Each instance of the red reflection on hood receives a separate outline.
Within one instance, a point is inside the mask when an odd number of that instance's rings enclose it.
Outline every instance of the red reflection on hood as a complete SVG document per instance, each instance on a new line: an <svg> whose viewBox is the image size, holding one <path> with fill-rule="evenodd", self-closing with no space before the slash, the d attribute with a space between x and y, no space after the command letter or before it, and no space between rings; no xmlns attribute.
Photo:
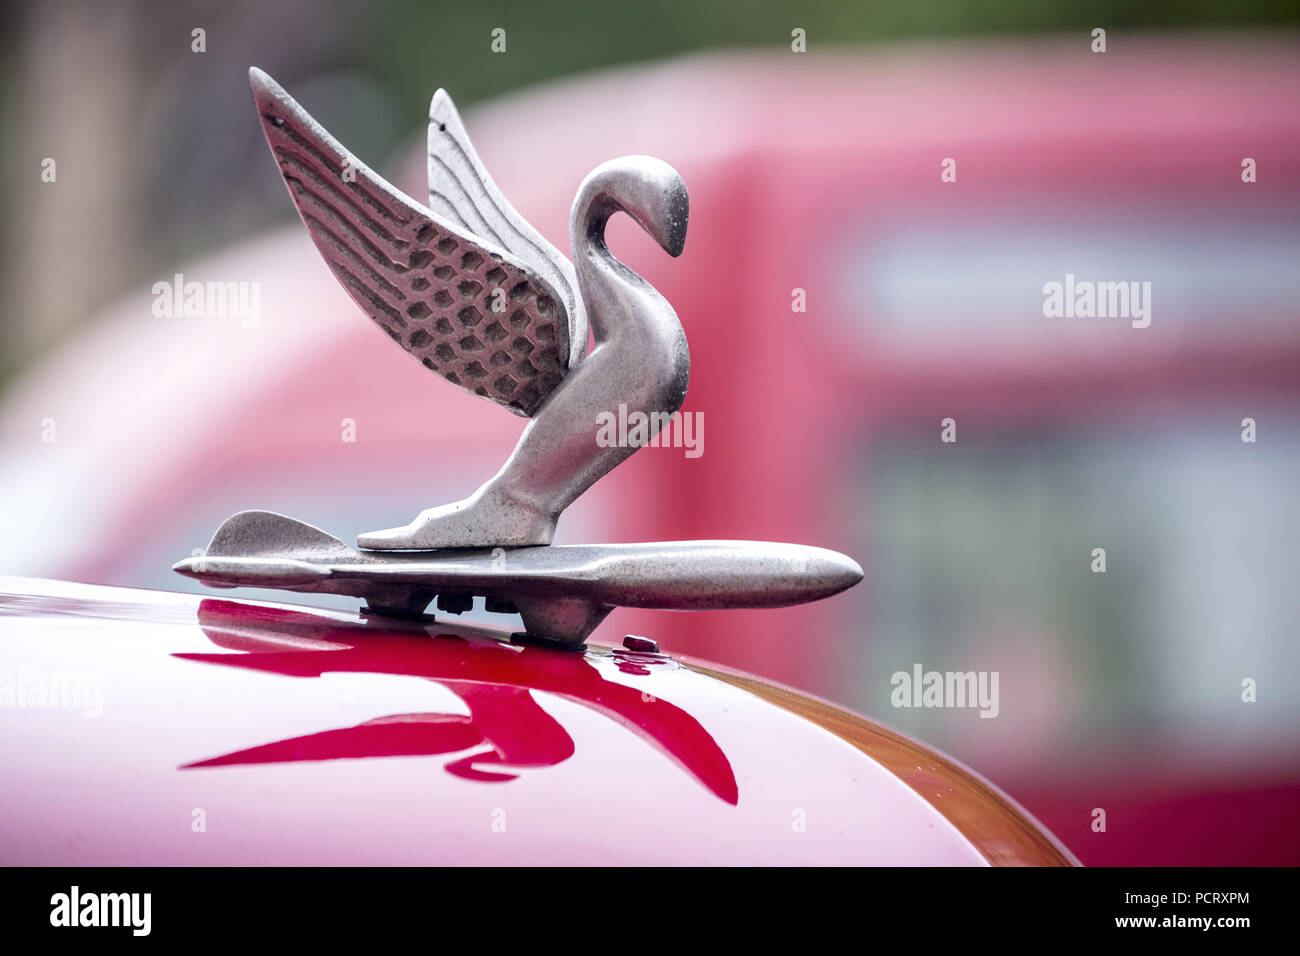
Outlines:
<svg viewBox="0 0 1300 956"><path fill-rule="evenodd" d="M392 621L340 622L324 615L220 600L204 600L198 611L199 624L212 643L237 654L179 653L176 658L298 677L318 677L325 673L367 673L401 675L436 681L460 697L469 709L469 715L426 713L392 715L351 726L269 743L185 765L183 769L261 763L451 754L478 747L483 748L445 764L446 771L470 781L499 782L516 778L508 769L555 767L575 753L572 737L531 697L534 690L556 694L598 712L645 739L727 803L737 804L739 792L730 763L710 734L690 714L661 699L604 678L582 653L509 645L492 638L454 632L441 624L404 626Z"/></svg>

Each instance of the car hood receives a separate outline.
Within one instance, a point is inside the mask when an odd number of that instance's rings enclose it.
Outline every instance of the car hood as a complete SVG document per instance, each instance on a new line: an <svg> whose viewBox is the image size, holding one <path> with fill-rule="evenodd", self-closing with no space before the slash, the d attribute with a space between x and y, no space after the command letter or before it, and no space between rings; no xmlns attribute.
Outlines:
<svg viewBox="0 0 1300 956"><path fill-rule="evenodd" d="M833 705L736 672L665 654L590 644L584 653L519 646L500 630L430 621L409 622L317 609L31 579L0 578L0 732L9 779L0 816L0 862L7 864L943 864L1069 864L1071 855L1008 798L966 768L911 739Z"/></svg>

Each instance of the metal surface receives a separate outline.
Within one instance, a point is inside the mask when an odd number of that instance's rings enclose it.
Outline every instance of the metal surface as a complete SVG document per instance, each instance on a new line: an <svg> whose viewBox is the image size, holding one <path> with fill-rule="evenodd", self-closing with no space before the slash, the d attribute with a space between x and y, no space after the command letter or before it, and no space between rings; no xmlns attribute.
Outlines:
<svg viewBox="0 0 1300 956"><path fill-rule="evenodd" d="M340 144L270 77L256 69L250 70L250 85L264 134L297 210L320 254L359 307L405 351L452 384L504 405L519 414L531 415L565 375L576 351L570 347L571 325L564 298L537 269L496 243L426 208L391 185ZM508 206L496 213L502 221L523 222ZM481 186L479 196L500 194ZM472 198L457 205L474 208ZM558 254L551 246L537 247Z"/></svg>
<svg viewBox="0 0 1300 956"><path fill-rule="evenodd" d="M21 676L21 691L0 708L0 748L11 785L0 791L0 865L519 864L997 865L1070 863L1070 855L998 789L943 755L857 715L772 685L663 654L594 645L582 654L511 645L502 631L127 589L0 577L0 675ZM33 689L55 674L72 695L36 698Z"/></svg>
<svg viewBox="0 0 1300 956"><path fill-rule="evenodd" d="M440 89L434 94L430 106L428 136L428 184L430 209L468 232L496 243L535 270L557 293L568 317L569 353L560 355L568 369L584 360L588 343L588 326L583 302L577 293L577 284L572 264L513 208L503 195L480 160L449 94Z"/></svg>
<svg viewBox="0 0 1300 956"><path fill-rule="evenodd" d="M467 499L423 512L407 526L360 535L359 546L380 551L550 544L560 513L597 480L636 451L636 447L597 443L599 412L649 414L649 440L680 407L686 392L690 365L685 335L673 309L647 282L617 261L604 244L605 223L618 211L629 214L673 257L682 254L690 205L684 183L673 168L649 156L622 157L599 166L581 184L571 212L570 235L577 271L510 206L481 165L448 95L440 89L430 105L429 145L430 209L407 197L350 153L264 72L253 68L249 77L264 133L300 216L325 261L359 306L402 348L453 384L532 418L504 467ZM585 361L588 321L595 346Z"/></svg>
<svg viewBox="0 0 1300 956"><path fill-rule="evenodd" d="M348 152L267 75L253 68L249 79L265 135L291 196L317 248L358 305L405 350L452 383L532 417L499 473L466 499L426 511L405 527L359 535L360 553L313 526L266 512L241 512L221 525L203 557L182 560L174 569L215 587L258 586L361 596L375 613L419 616L436 597L439 609L460 614L480 595L489 609L520 613L527 640L578 648L614 606L685 609L787 606L826 597L859 582L863 572L850 558L820 549L760 542L678 542L550 548L557 521L567 506L644 443L599 441L602 417L645 415L647 442L666 426L685 398L691 365L685 334L672 308L651 285L612 256L604 240L609 217L626 212L672 257L684 249L689 209L686 187L674 168L649 156L628 156L599 165L581 183L569 218L573 268L506 201L481 165L447 93L438 91L429 110L430 209L403 195ZM595 344L584 360L588 322Z"/></svg>
<svg viewBox="0 0 1300 956"><path fill-rule="evenodd" d="M429 549L445 547L514 546L550 544L560 513L600 478L638 450L636 445L602 445L596 440L600 414L644 413L652 424L646 435L647 442L683 404L691 366L685 335L674 311L652 286L613 257L603 241L607 220L619 210L628 213L670 254L677 257L684 247L689 201L680 176L664 162L646 156L618 158L599 166L583 181L571 212L570 235L577 266L577 281L595 342L592 353L565 377L534 414L502 470L465 500L425 511L404 527L360 535L358 545L370 549Z"/></svg>
<svg viewBox="0 0 1300 956"><path fill-rule="evenodd" d="M397 615L419 615L437 596L438 608L456 613L469 608L473 597L484 597L486 609L520 614L529 637L558 644L579 645L615 606L687 610L781 607L829 596L858 583L863 573L856 563L835 552L818 548L756 542L709 541L453 550L379 555L356 550L317 528L278 514L252 511L233 515L215 534L204 555L177 562L176 571L215 587L249 586L352 595L365 599L371 610Z"/></svg>

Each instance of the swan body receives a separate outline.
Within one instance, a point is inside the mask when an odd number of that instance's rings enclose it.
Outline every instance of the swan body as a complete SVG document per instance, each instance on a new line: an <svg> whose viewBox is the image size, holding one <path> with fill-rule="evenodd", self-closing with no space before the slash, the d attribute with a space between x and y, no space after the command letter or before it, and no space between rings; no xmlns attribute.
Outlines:
<svg viewBox="0 0 1300 956"><path fill-rule="evenodd" d="M624 405L662 423L682 406L691 362L683 329L672 307L650 284L615 258L605 245L605 223L620 211L630 216L672 257L682 254L690 205L684 182L671 165L645 155L609 160L588 174L578 189L570 219L571 264L510 206L481 165L449 96L440 89L431 102L429 136L430 204L424 207L394 188L352 155L266 74L253 68L249 77L264 132L299 214L326 262L357 304L403 349L448 381L531 419L503 467L467 499L424 511L406 526L359 535L361 549L418 550L548 545L564 508L637 449L597 444L598 415ZM588 328L595 345L588 356Z"/></svg>

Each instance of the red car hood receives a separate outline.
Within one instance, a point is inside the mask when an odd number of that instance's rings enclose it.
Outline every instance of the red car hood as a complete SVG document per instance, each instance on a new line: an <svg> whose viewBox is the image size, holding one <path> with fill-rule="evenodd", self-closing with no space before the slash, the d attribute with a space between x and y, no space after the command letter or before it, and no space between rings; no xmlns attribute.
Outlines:
<svg viewBox="0 0 1300 956"><path fill-rule="evenodd" d="M593 645L583 654L514 645L502 631L461 625L406 623L322 610L28 579L0 578L0 728L8 779L0 822L0 862L7 864L469 864L538 863L1037 864L1073 864L1071 855L993 785L924 745L832 705L747 676L678 657Z"/></svg>

